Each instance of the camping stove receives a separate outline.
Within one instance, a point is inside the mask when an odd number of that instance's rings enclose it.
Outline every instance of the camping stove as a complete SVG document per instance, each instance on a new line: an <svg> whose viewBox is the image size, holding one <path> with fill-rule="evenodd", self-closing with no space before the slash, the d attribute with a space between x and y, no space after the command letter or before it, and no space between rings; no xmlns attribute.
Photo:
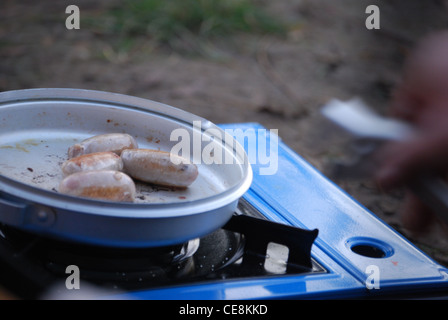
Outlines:
<svg viewBox="0 0 448 320"><path fill-rule="evenodd" d="M89 287L88 298L169 299L272 299L413 298L445 298L448 291L448 270L434 261L386 224L353 199L275 137L278 164L275 174L259 174L266 161L253 161L254 180L250 189L240 200L234 215L225 226L204 237L169 247L127 249L98 247L46 239L5 226L1 229L0 254L1 261L0 284L20 297L27 298L45 297L50 290L52 298L70 298L69 293L83 294L83 289ZM255 130L264 134L262 143L270 144L273 135L257 123L221 125L223 129ZM72 274L66 270L70 266L75 266L80 276L79 288L70 279ZM259 140L244 143L247 150L261 145Z"/></svg>

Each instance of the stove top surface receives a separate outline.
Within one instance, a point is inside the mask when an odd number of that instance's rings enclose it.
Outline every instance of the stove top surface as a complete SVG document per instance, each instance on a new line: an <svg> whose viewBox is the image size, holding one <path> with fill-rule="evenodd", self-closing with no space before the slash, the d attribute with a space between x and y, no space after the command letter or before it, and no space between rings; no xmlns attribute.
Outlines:
<svg viewBox="0 0 448 320"><path fill-rule="evenodd" d="M319 233L311 249L311 257L321 269L313 274L284 275L271 277L238 279L238 281L219 281L187 286L176 286L154 290L135 292L136 298L151 299L249 299L292 298L309 299L369 298L393 296L397 297L445 295L448 291L448 270L434 261L402 236L323 175L276 137L271 140L272 132L256 123L222 124L223 129L233 133L237 129L245 132L254 130L257 141L245 141L244 147L249 154L256 154L258 158L251 162L254 173L254 180L250 190L242 197L268 220L308 230L317 229ZM263 169L270 165L263 156L267 145L278 149L277 169L276 174L261 174ZM256 145L257 151L251 150ZM260 154L259 145L263 149Z"/></svg>

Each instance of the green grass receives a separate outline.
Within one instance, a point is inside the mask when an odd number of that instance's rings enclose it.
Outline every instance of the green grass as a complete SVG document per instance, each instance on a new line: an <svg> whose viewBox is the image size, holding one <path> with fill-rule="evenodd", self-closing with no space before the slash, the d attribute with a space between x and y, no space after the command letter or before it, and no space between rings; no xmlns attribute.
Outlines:
<svg viewBox="0 0 448 320"><path fill-rule="evenodd" d="M125 0L122 6L110 10L110 22L109 27L112 31L121 36L145 35L150 37L156 41L169 44L175 39L188 34L199 38L206 39L221 36L226 36L237 33L271 33L280 34L285 32L285 26L277 19L271 16L254 0Z"/></svg>

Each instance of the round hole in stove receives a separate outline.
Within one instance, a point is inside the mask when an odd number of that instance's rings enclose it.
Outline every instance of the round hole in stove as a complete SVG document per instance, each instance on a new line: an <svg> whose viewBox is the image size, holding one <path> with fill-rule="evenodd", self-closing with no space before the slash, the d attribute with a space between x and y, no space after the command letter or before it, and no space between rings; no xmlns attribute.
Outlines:
<svg viewBox="0 0 448 320"><path fill-rule="evenodd" d="M361 256L380 259L381 258L386 258L392 256L394 252L393 248L388 244L384 242L377 239L366 237L354 237L347 240L346 243L347 247L353 252Z"/></svg>
<svg viewBox="0 0 448 320"><path fill-rule="evenodd" d="M385 256L385 252L379 248L376 247L372 245L364 245L360 244L351 247L351 250L356 253L360 255L372 258L384 258Z"/></svg>

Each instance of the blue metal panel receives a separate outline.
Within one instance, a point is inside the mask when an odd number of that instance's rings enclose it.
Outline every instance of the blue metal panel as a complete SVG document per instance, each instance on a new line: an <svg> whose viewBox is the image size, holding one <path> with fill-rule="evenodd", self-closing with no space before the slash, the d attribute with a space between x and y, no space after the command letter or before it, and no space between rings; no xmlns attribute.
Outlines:
<svg viewBox="0 0 448 320"><path fill-rule="evenodd" d="M312 249L312 257L328 271L322 274L277 276L268 278L230 280L133 292L133 296L140 299L251 299L284 298L325 298L364 297L387 293L426 292L448 289L448 270L435 262L329 180L281 141L270 152L278 152L278 165L276 173L263 175L261 169L268 165L266 159L259 159L258 151L261 143L267 143L268 149L271 137L270 132L257 123L220 125L231 133L233 129L254 130L258 132L255 151L254 141L244 142L245 151L258 155L251 160L254 173L254 182L244 197L270 220L308 229L319 229L319 235ZM367 245L382 250L386 256L381 258L369 257L356 253L351 249L355 245ZM370 266L377 268L379 289L366 289L366 282L370 274Z"/></svg>

